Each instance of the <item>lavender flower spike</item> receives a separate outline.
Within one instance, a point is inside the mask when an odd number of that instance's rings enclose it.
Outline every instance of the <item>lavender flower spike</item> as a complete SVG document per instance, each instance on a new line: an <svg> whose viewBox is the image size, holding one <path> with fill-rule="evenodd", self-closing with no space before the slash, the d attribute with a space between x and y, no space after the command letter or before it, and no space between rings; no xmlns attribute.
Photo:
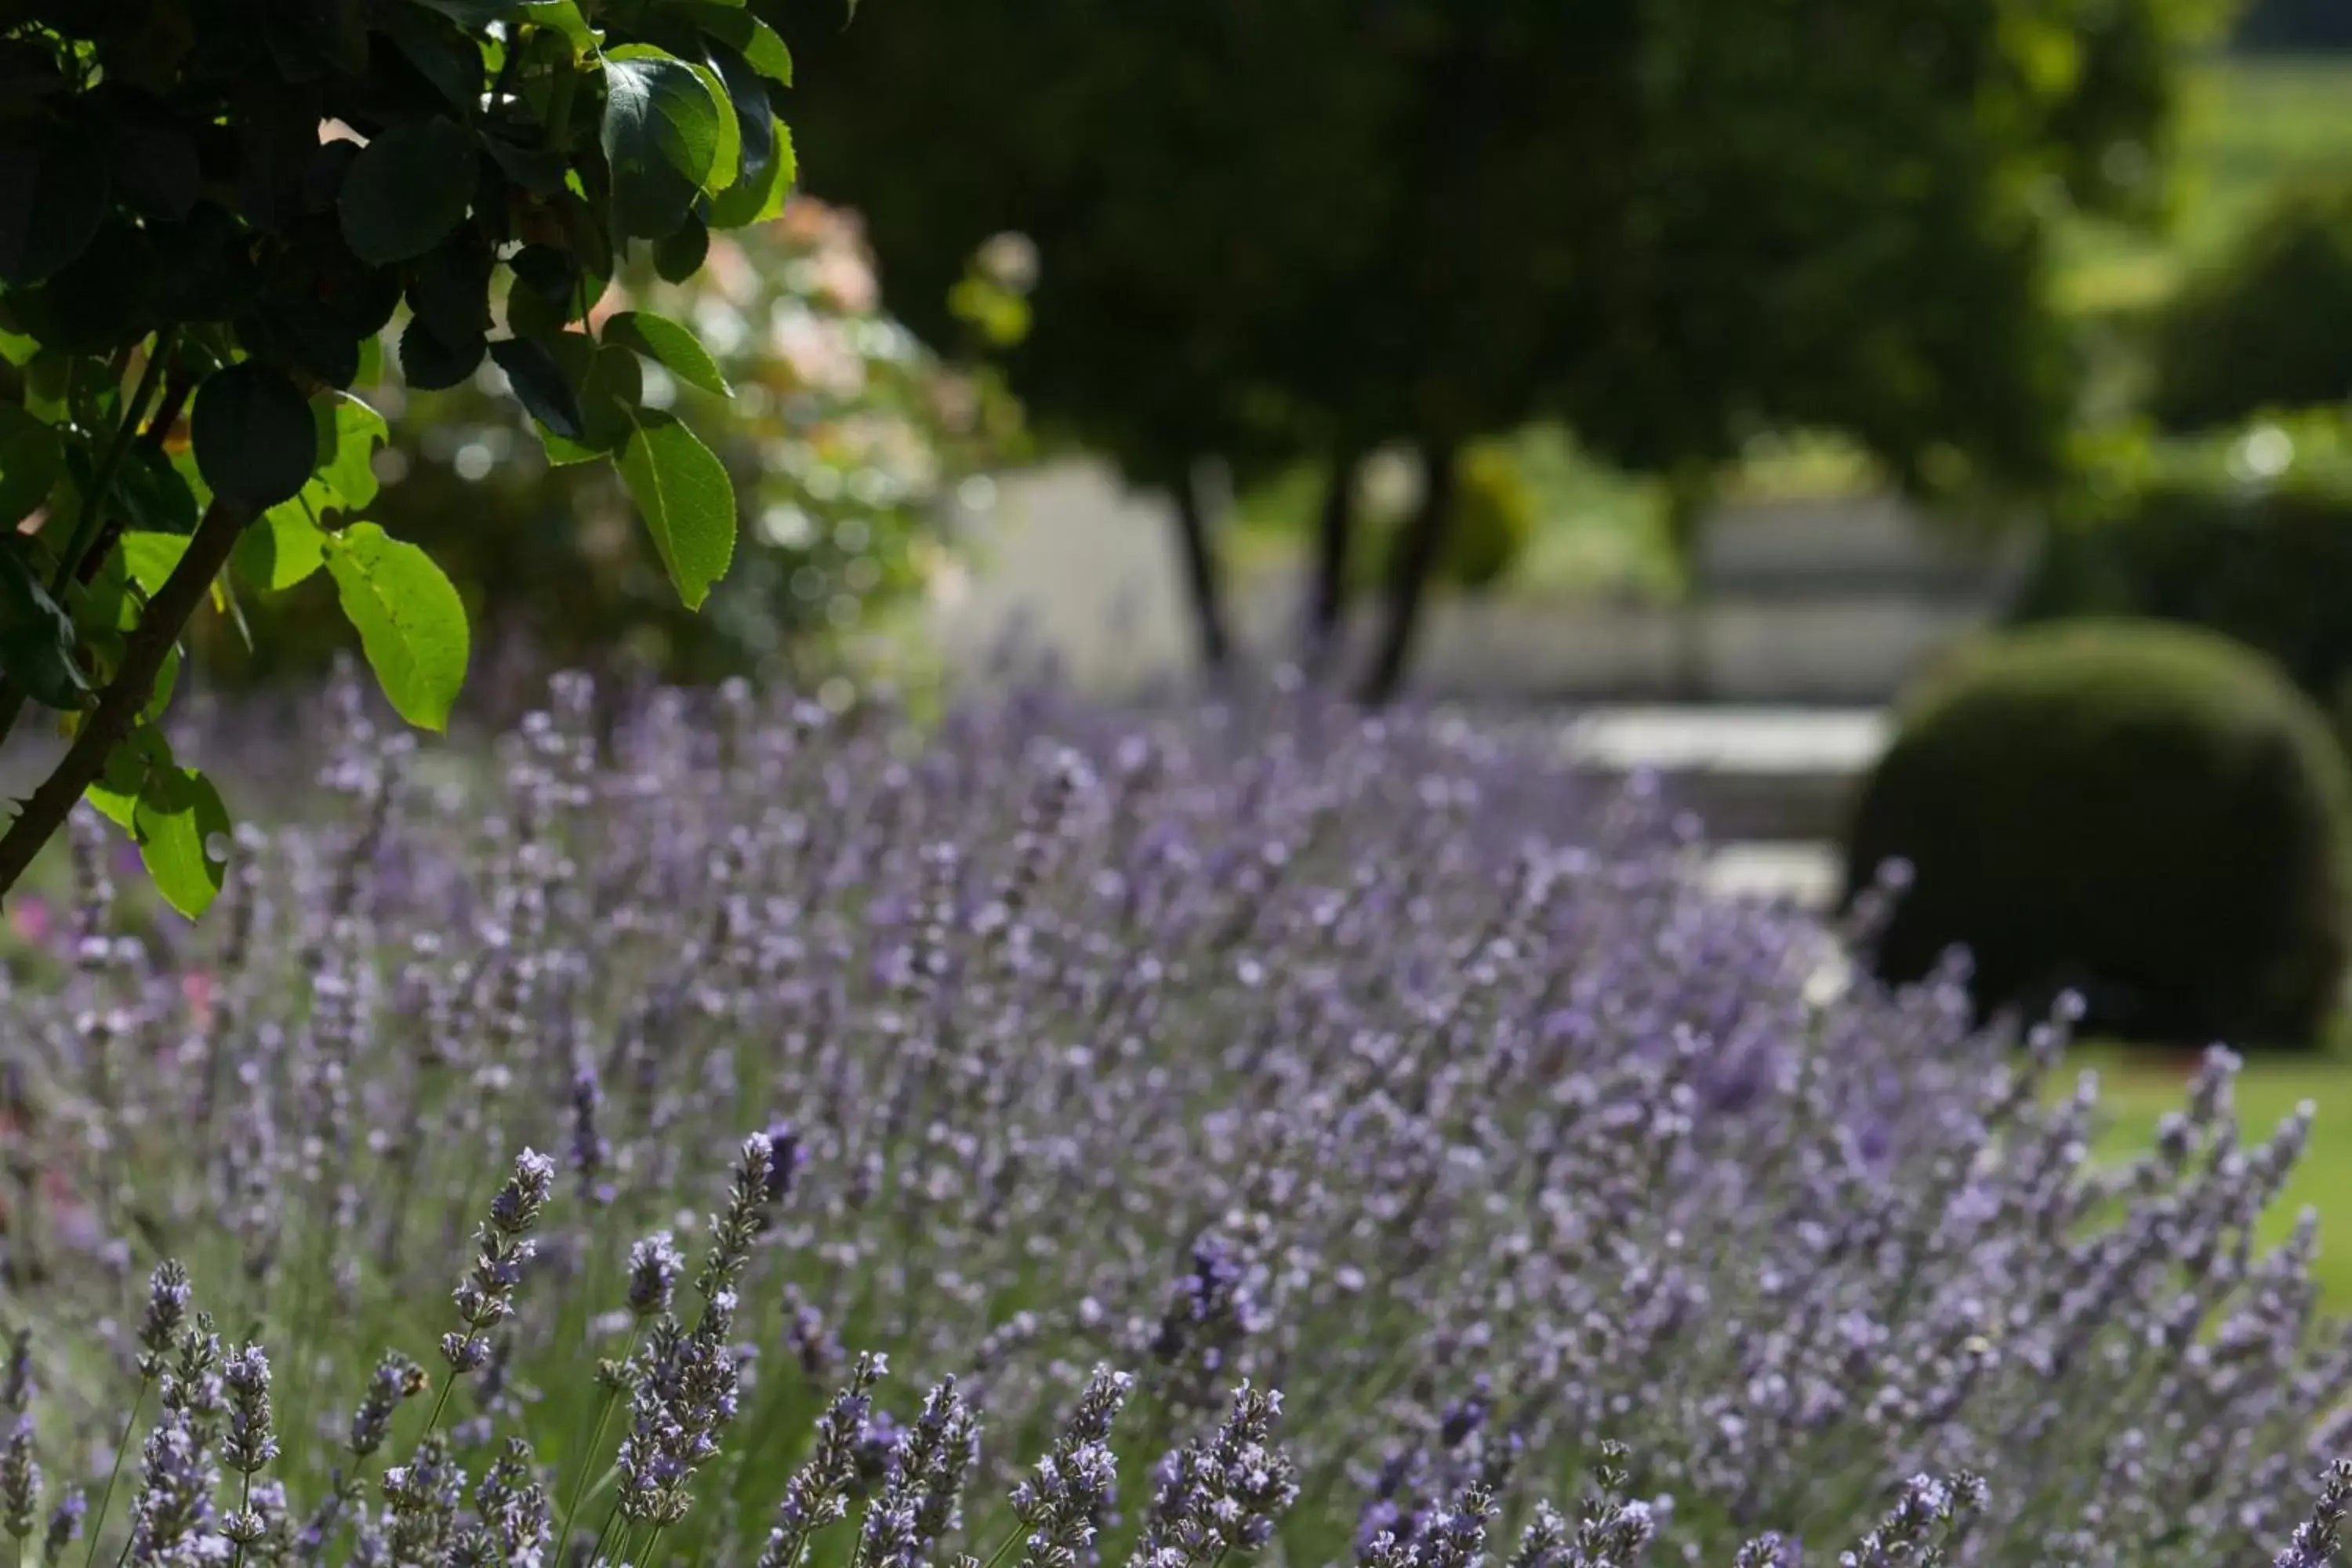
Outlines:
<svg viewBox="0 0 2352 1568"><path fill-rule="evenodd" d="M1022 1568L1076 1568L1091 1548L1103 1516L1114 1500L1118 1463L1106 1440L1134 1381L1129 1375L1098 1365L1050 1453L1038 1460L1031 1476L1014 1488L1012 1498L1017 1516L1029 1528Z"/></svg>
<svg viewBox="0 0 2352 1568"><path fill-rule="evenodd" d="M188 1313L193 1290L186 1269L176 1259L164 1259L151 1275L149 1297L137 1340L144 1352L138 1363L142 1377L152 1379L160 1374L175 1346Z"/></svg>
<svg viewBox="0 0 2352 1568"><path fill-rule="evenodd" d="M2309 1519L2296 1529L2289 1545L2274 1560L2273 1568L2327 1568L2336 1561L2342 1548L2342 1527L2347 1515L2352 1513L2352 1460L2339 1459L2329 1468Z"/></svg>
<svg viewBox="0 0 2352 1568"><path fill-rule="evenodd" d="M847 1385L839 1393L817 1424L817 1440L810 1457L789 1480L767 1542L758 1560L758 1568L796 1568L809 1538L817 1531L847 1517L850 1492L856 1479L857 1440L871 1408L872 1388L887 1372L887 1362L880 1356L860 1353Z"/></svg>
<svg viewBox="0 0 2352 1568"><path fill-rule="evenodd" d="M248 1344L230 1353L221 1373L229 1396L229 1425L223 1453L230 1468L250 1477L277 1457L279 1447L275 1436L270 1388L271 1374L267 1357L258 1344Z"/></svg>
<svg viewBox="0 0 2352 1568"><path fill-rule="evenodd" d="M34 1455L34 1429L31 1416L19 1415L5 1442L0 1442L0 1527L22 1543L32 1532L40 1504L42 1476Z"/></svg>
<svg viewBox="0 0 2352 1568"><path fill-rule="evenodd" d="M670 1232L664 1230L633 1244L628 1265L627 1307L632 1316L642 1324L670 1310L677 1281L685 1265Z"/></svg>
<svg viewBox="0 0 2352 1568"><path fill-rule="evenodd" d="M126 1555L127 1568L203 1568L226 1555L226 1542L216 1529L213 1503L218 1475L186 1412L169 1410L144 1444L142 1485L133 1505L131 1530Z"/></svg>
<svg viewBox="0 0 2352 1568"><path fill-rule="evenodd" d="M452 1294L465 1330L443 1335L442 1351L455 1373L475 1371L489 1359L488 1331L510 1315L523 1268L535 1254L535 1244L527 1238L552 1194L555 1168L553 1160L527 1148L517 1157L513 1173L493 1199L486 1223L477 1231L477 1260Z"/></svg>

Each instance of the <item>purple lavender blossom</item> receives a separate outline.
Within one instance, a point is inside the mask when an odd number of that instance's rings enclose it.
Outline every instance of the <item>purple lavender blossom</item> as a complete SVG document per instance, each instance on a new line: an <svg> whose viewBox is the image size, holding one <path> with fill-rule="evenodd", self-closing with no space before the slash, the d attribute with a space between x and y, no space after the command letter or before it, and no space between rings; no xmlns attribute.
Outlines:
<svg viewBox="0 0 2352 1568"><path fill-rule="evenodd" d="M853 1568L917 1568L992 1552L1054 1568L1114 1556L1158 1568L1252 1550L1287 1505L1285 1547L1436 1568L1484 1553L1519 1568L1800 1560L1934 1552L1956 1568L2031 1562L2183 1568L2336 1549L2298 1478L2352 1446L2352 1354L2311 1274L2321 1234L2271 1220L2312 1127L2244 1128L2218 1053L2142 1151L2103 1142L2095 1084L2065 1083L2067 1022L1976 1030L1954 967L1894 992L1851 973L1852 929L1710 892L1692 877L1696 839L1662 787L1601 781L1563 762L1546 724L1414 710L1363 716L1296 687L1114 711L1036 685L960 699L935 722L873 699L838 714L745 692L626 694L600 717L571 682L542 716L444 783L352 707L323 810L242 836L227 931L162 945L123 942L97 823L86 823L67 973L9 977L0 1088L10 1300L42 1326L47 1365L141 1371L34 1395L48 1468L128 1436L130 1477L163 1408L154 1511L168 1525L173 1468L228 1473L217 1513L172 1537L267 1568L593 1557L695 1561L808 1555L805 1531L834 1521ZM168 1248L205 1260L207 1305L278 1352L275 1391L193 1310L184 1271L129 1265ZM894 1422L859 1387L858 1355L887 1356L931 1398ZM406 1358L462 1269L441 1385ZM1107 1360L1138 1379L1117 1441L1087 1371ZM1241 1401L1280 1389L1281 1443L1248 1438ZM348 1427L321 1435L316 1400L357 1397ZM553 1203L558 1166L590 1201ZM508 1440L554 1457L541 1477Z"/></svg>
<svg viewBox="0 0 2352 1568"><path fill-rule="evenodd" d="M39 1510L43 1479L34 1453L34 1427L30 1415L16 1415L5 1438L0 1440L0 1527L21 1543L33 1532Z"/></svg>
<svg viewBox="0 0 2352 1568"><path fill-rule="evenodd" d="M2352 1460L2338 1459L2330 1468L2308 1520L2297 1527L2290 1544L2274 1558L2273 1568L2328 1568L2342 1550L2342 1528L2347 1514L2352 1514Z"/></svg>
<svg viewBox="0 0 2352 1568"><path fill-rule="evenodd" d="M685 1265L669 1231L663 1231L634 1243L630 1255L627 1302L630 1314L642 1322L660 1316L670 1310L677 1281Z"/></svg>

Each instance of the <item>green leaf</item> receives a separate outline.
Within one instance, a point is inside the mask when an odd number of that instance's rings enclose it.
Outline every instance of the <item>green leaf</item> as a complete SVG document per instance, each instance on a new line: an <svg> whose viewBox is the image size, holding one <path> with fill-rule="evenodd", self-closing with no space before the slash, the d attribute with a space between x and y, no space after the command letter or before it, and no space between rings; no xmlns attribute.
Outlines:
<svg viewBox="0 0 2352 1568"><path fill-rule="evenodd" d="M167 455L167 465L183 484L198 515L209 506L212 499L210 488L204 480L192 447L185 443L179 443ZM150 526L144 519L133 518L140 526Z"/></svg>
<svg viewBox="0 0 2352 1568"><path fill-rule="evenodd" d="M381 266L417 257L432 249L465 217L475 184L473 170L476 144L471 133L443 116L397 124L368 144L347 174L338 205L343 237L354 254L371 265Z"/></svg>
<svg viewBox="0 0 2352 1568"><path fill-rule="evenodd" d="M659 410L641 409L634 414L634 429L615 459L622 479L646 521L657 549L687 607L698 608L731 563L737 527L735 498L724 466L683 424Z"/></svg>
<svg viewBox="0 0 2352 1568"><path fill-rule="evenodd" d="M196 395L191 417L191 438L199 469L212 492L261 510L297 495L310 476L316 457L317 429L307 400L284 374L249 361L228 366L205 379Z"/></svg>
<svg viewBox="0 0 2352 1568"><path fill-rule="evenodd" d="M564 153L551 148L520 146L494 133L486 138L485 147L511 182L537 196L549 197L562 187L570 166Z"/></svg>
<svg viewBox="0 0 2352 1568"><path fill-rule="evenodd" d="M587 21L574 0L526 0L521 8L523 19L533 25L560 33L572 46L576 55L584 55L593 51L601 43L603 35Z"/></svg>
<svg viewBox="0 0 2352 1568"><path fill-rule="evenodd" d="M705 54L725 89L740 141L740 169L733 180L714 194L721 195L737 185L751 185L764 190L776 150L776 116L769 96L769 86L740 52L720 41L706 38Z"/></svg>
<svg viewBox="0 0 2352 1568"><path fill-rule="evenodd" d="M184 554L190 540L186 535L127 531L119 541L129 576L150 599L159 593Z"/></svg>
<svg viewBox="0 0 2352 1568"><path fill-rule="evenodd" d="M496 260L494 250L479 231L469 228L456 233L415 261L405 295L413 311L442 342L455 344L487 335L491 321L488 289Z"/></svg>
<svg viewBox="0 0 2352 1568"><path fill-rule="evenodd" d="M469 653L469 636L463 604L449 581L421 548L388 537L377 525L362 522L327 537L326 564L346 616L361 636L362 650L388 700L405 721L421 728L440 731L463 683Z"/></svg>
<svg viewBox="0 0 2352 1568"><path fill-rule="evenodd" d="M747 11L720 4L719 0L696 0L690 8L702 31L740 53L759 74L789 88L793 82L793 63L788 46L771 26Z"/></svg>
<svg viewBox="0 0 2352 1568"><path fill-rule="evenodd" d="M90 243L110 209L110 185L105 143L99 137L69 135L59 129L37 146L0 148L0 284L20 286L39 281L72 263Z"/></svg>
<svg viewBox="0 0 2352 1568"><path fill-rule="evenodd" d="M139 716L142 721L152 722L159 719L168 707L183 666L183 656L179 647L175 645L167 648L159 668L147 701L142 707Z"/></svg>
<svg viewBox="0 0 2352 1568"><path fill-rule="evenodd" d="M233 825L217 790L201 772L174 766L150 772L133 815L132 830L147 870L163 897L179 912L191 920L200 917L222 888L226 859L215 858L215 848L226 853Z"/></svg>
<svg viewBox="0 0 2352 1568"><path fill-rule="evenodd" d="M460 384L477 370L487 350L487 338L478 334L459 343L445 343L422 318L412 318L401 334L398 353L404 378L412 388L429 391L447 389Z"/></svg>
<svg viewBox="0 0 2352 1568"><path fill-rule="evenodd" d="M641 44L612 50L605 58L606 102L602 123L602 142L611 174L614 217L620 234L654 239L677 227L709 174L718 152L719 109L700 74L673 56Z"/></svg>
<svg viewBox="0 0 2352 1568"><path fill-rule="evenodd" d="M125 527L158 532L184 534L193 531L200 514L200 504L183 474L167 455L144 442L134 443L114 479L112 494Z"/></svg>
<svg viewBox="0 0 2352 1568"><path fill-rule="evenodd" d="M28 558L29 545L20 534L0 536L0 674L17 683L35 700L51 708L66 710L86 709L93 699L89 683L74 656L75 632L71 619L46 589Z"/></svg>
<svg viewBox="0 0 2352 1568"><path fill-rule="evenodd" d="M299 500L272 508L254 525L246 530L232 551L232 567L250 584L268 591L281 591L300 583L318 570L323 562L327 537Z"/></svg>
<svg viewBox="0 0 2352 1568"><path fill-rule="evenodd" d="M560 466L585 462L618 449L634 432L635 414L643 395L642 365L634 352L615 344L600 344L582 332L565 332L545 342L576 391L583 416L583 435L577 442L543 431L541 439L551 464Z"/></svg>
<svg viewBox="0 0 2352 1568"><path fill-rule="evenodd" d="M318 436L312 483L305 491L322 489L325 494L311 498L318 510L361 510L373 502L380 487L373 465L376 448L389 439L389 428L383 416L363 401L347 393L331 392L315 395L310 404Z"/></svg>
<svg viewBox="0 0 2352 1568"><path fill-rule="evenodd" d="M492 23L507 20L515 15L520 7L520 0L409 0L412 4L442 15L468 29L482 28Z"/></svg>
<svg viewBox="0 0 2352 1568"><path fill-rule="evenodd" d="M687 328L665 317L646 310L616 313L605 323L604 341L630 348L660 364L688 384L722 396L731 395L731 389L717 362Z"/></svg>
<svg viewBox="0 0 2352 1568"><path fill-rule="evenodd" d="M65 469L65 447L55 427L25 413L19 405L0 403L0 528L12 529L43 504Z"/></svg>
<svg viewBox="0 0 2352 1568"><path fill-rule="evenodd" d="M760 180L744 180L719 195L711 205L710 227L734 229L770 220L781 214L797 179L796 155L787 125L780 120L772 122L774 140L772 153Z"/></svg>
<svg viewBox="0 0 2352 1568"><path fill-rule="evenodd" d="M710 165L699 183L704 193L714 195L736 183L742 167L743 139L733 98L719 72L708 64L688 62L705 86L716 108L716 136Z"/></svg>
<svg viewBox="0 0 2352 1568"><path fill-rule="evenodd" d="M135 815L140 797L154 773L173 767L173 756L167 741L152 722L142 722L107 754L101 777L86 790L84 799L128 833L133 833Z"/></svg>
<svg viewBox="0 0 2352 1568"><path fill-rule="evenodd" d="M506 375L517 398L541 426L563 438L577 441L584 435L584 419L575 392L559 363L542 343L530 339L511 338L490 343L489 353Z"/></svg>
<svg viewBox="0 0 2352 1568"><path fill-rule="evenodd" d="M91 784L85 791L84 800L127 832L131 831L137 802L136 795L116 791L102 781Z"/></svg>
<svg viewBox="0 0 2352 1568"><path fill-rule="evenodd" d="M690 214L677 226L653 245L653 258L656 274L667 282L683 283L692 279L700 269L706 258L709 246L709 229L700 217Z"/></svg>
<svg viewBox="0 0 2352 1568"><path fill-rule="evenodd" d="M508 261L512 277L506 299L506 318L509 330L516 335L545 339L559 333L576 310L582 280L577 263L567 252L546 245L529 245L515 253Z"/></svg>

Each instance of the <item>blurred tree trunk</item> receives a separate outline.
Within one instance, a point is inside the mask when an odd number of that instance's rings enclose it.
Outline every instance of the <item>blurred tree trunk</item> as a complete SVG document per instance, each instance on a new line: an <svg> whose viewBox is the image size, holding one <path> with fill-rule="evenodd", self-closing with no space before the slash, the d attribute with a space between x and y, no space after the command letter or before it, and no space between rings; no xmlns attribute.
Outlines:
<svg viewBox="0 0 2352 1568"><path fill-rule="evenodd" d="M1216 484L1208 460L1193 463L1173 488L1179 549L1202 666L1213 674L1223 671L1231 662L1232 646L1225 609L1223 578L1213 535L1229 510L1229 487Z"/></svg>
<svg viewBox="0 0 2352 1568"><path fill-rule="evenodd" d="M1350 448L1342 450L1335 462L1318 520L1302 663L1309 677L1319 680L1328 676L1343 642L1348 593L1348 563L1356 519L1359 454Z"/></svg>
<svg viewBox="0 0 2352 1568"><path fill-rule="evenodd" d="M1393 699L1402 686L1421 618L1429 582L1434 574L1452 520L1456 487L1456 446L1451 441L1421 448L1424 479L1422 496L1391 559L1385 592L1385 616L1372 661L1358 694L1367 706L1381 706Z"/></svg>

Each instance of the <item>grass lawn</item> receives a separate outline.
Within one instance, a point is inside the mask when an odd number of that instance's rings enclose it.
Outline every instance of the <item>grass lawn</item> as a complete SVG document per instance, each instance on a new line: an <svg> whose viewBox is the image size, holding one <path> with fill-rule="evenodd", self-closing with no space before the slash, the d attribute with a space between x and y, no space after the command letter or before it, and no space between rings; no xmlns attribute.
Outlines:
<svg viewBox="0 0 2352 1568"><path fill-rule="evenodd" d="M2302 1207L2315 1207L2322 1214L2321 1253L2315 1270L2332 1312L2352 1312L2352 1058L2339 1052L2305 1058L2251 1058L2235 1086L2240 1121L2249 1142L2265 1136L2305 1099L2315 1103L2318 1111L2310 1144L2284 1196L2266 1220L2265 1240L2284 1237ZM2084 1051L2080 1065L2098 1069L2102 1104L2111 1121L2102 1141L2102 1152L2122 1154L2147 1145L2161 1115L2184 1102L2189 1068L2101 1048Z"/></svg>

